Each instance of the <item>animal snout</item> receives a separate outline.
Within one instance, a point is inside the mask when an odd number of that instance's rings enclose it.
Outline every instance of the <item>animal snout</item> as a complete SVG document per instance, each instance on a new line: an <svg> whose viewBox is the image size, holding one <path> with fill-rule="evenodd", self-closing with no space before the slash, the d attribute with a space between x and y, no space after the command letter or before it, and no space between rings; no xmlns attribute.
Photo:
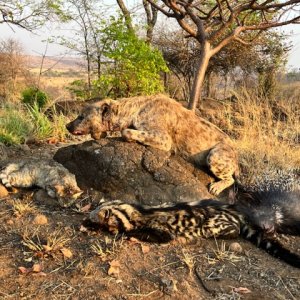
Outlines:
<svg viewBox="0 0 300 300"><path fill-rule="evenodd" d="M72 122L71 122L67 124L66 127L69 132L71 132L72 128Z"/></svg>
<svg viewBox="0 0 300 300"><path fill-rule="evenodd" d="M71 133L74 134L76 130L76 127L78 127L76 123L77 123L75 119L74 121L70 122L66 125L67 130Z"/></svg>

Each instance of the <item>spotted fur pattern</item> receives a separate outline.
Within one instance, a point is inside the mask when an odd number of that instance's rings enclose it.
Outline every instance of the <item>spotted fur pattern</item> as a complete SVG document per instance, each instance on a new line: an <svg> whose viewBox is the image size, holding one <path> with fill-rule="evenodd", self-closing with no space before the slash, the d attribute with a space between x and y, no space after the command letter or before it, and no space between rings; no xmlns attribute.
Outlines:
<svg viewBox="0 0 300 300"><path fill-rule="evenodd" d="M91 134L94 139L99 139L105 136L107 132L120 131L123 137L128 141L135 141L166 151L172 151L178 153L196 165L208 166L210 170L219 180L210 185L210 192L215 195L219 194L226 188L230 186L234 183L234 176L238 176L238 170L237 155L230 139L227 135L214 125L206 120L197 116L191 111L185 108L175 100L171 99L164 95L137 97L121 99L117 101L109 99L102 100L92 105L85 107L80 115L73 121L67 124L67 128L72 134L79 135Z"/></svg>
<svg viewBox="0 0 300 300"><path fill-rule="evenodd" d="M90 213L90 221L99 225L114 234L119 233L123 233L140 238L142 240L161 243L170 241L178 237L184 237L188 239L193 239L198 237L209 238L235 238L239 236L250 241L258 247L263 249L272 255L295 267L300 268L300 256L292 253L286 249L273 237L268 237L263 229L251 224L251 220L235 205L224 204L219 201L211 200L203 200L201 201L186 203L182 203L171 206L159 207L147 207L136 204L129 204L119 201L114 201L105 203Z"/></svg>

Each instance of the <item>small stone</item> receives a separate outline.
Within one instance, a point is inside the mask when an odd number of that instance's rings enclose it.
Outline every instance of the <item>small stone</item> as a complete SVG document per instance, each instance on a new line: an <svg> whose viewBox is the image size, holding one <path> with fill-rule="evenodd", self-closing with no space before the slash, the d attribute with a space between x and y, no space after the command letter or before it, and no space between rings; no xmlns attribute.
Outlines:
<svg viewBox="0 0 300 300"><path fill-rule="evenodd" d="M41 214L38 215L34 218L33 223L37 225L44 225L48 223L48 220L46 216Z"/></svg>
<svg viewBox="0 0 300 300"><path fill-rule="evenodd" d="M230 244L229 249L230 250L237 253L242 253L243 251L243 249L241 245L237 242L234 242Z"/></svg>
<svg viewBox="0 0 300 300"><path fill-rule="evenodd" d="M8 192L6 188L1 183L0 185L0 198L4 198L4 197L8 196Z"/></svg>

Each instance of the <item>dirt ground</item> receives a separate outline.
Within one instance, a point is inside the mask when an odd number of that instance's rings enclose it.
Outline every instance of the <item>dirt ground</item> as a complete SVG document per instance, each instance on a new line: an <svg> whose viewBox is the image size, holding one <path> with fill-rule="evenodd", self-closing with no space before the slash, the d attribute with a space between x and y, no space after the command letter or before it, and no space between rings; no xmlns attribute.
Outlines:
<svg viewBox="0 0 300 300"><path fill-rule="evenodd" d="M93 190L88 190L77 204L69 208L61 208L55 200L48 200L41 192L27 191L20 191L1 198L0 205L0 299L190 299L300 299L300 271L270 256L244 240L216 240L199 240L191 244L176 243L161 245L142 243L133 239L129 240L124 236L112 236L105 232L89 230L81 224L89 212L101 201ZM12 151L7 157L11 159L24 156L49 157L57 150L57 146L41 145ZM300 254L300 237L281 236L281 241L290 249ZM242 249L240 253L230 251L233 242L238 242Z"/></svg>

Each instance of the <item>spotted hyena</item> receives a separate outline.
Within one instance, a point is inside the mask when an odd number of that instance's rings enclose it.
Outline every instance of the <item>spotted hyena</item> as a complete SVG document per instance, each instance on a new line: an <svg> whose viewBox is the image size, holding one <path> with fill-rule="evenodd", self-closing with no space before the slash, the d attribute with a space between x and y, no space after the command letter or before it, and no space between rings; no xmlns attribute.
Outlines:
<svg viewBox="0 0 300 300"><path fill-rule="evenodd" d="M9 188L13 187L18 188L27 188L36 186L44 189L51 198L56 198L61 206L65 207L69 206L83 193L77 185L75 175L70 172L60 164L51 160L25 159L20 161L6 164L0 171L0 179L5 186Z"/></svg>
<svg viewBox="0 0 300 300"><path fill-rule="evenodd" d="M95 140L105 136L107 131L121 131L122 136L129 141L137 141L145 145L167 151L171 150L179 154L196 165L207 165L212 173L220 180L212 183L208 189L211 193L216 195L234 183L234 176L238 175L238 170L237 155L235 150L229 137L216 126L204 119L197 116L191 111L185 108L179 103L172 99L164 95L158 95L154 96L149 96L126 98L117 101L110 99L105 99L85 107L80 115L73 121L66 125L69 132L75 135L81 135L90 134Z"/></svg>

